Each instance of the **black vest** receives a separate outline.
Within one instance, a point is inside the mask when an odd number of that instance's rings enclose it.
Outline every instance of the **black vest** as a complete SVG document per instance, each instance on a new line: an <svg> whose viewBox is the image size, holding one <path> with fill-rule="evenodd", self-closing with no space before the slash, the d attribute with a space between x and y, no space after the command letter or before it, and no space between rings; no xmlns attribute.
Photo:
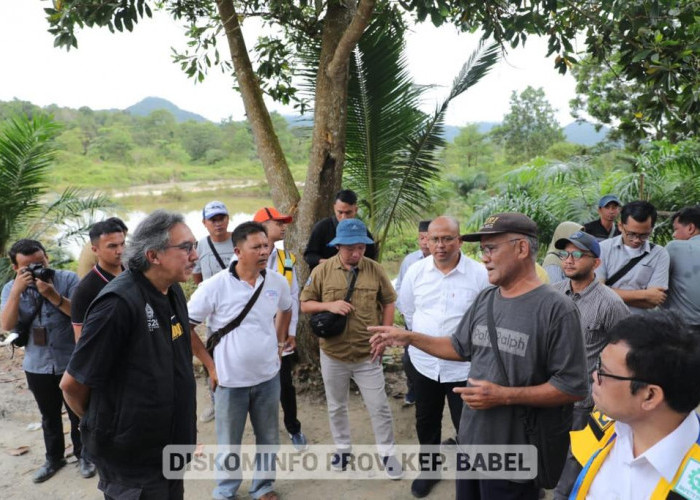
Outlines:
<svg viewBox="0 0 700 500"><path fill-rule="evenodd" d="M161 466L163 447L169 444L196 444L195 383L192 368L192 356L186 300L179 285L172 285L167 296L162 296L166 302L170 298L183 330L182 338L174 342L171 335L170 307L155 311L156 305L148 302L147 286L153 287L141 273L125 271L105 286L86 313L87 319L96 302L103 300L121 300L128 305L131 327L122 334L129 336L124 352L120 353L106 386L92 390L87 411L81 422L81 435L88 454L98 463L122 464L127 468L144 465ZM176 399L182 403L176 408Z"/></svg>

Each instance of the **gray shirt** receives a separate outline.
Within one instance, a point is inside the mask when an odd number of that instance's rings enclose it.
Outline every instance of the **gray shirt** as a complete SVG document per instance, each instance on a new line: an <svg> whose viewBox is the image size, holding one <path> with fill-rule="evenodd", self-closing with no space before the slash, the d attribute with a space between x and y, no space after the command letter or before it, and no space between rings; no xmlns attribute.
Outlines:
<svg viewBox="0 0 700 500"><path fill-rule="evenodd" d="M700 235L696 235L688 240L676 240L669 242L666 248L670 257L670 268L669 289L667 299L662 307L675 311L688 323L692 325L700 326Z"/></svg>
<svg viewBox="0 0 700 500"><path fill-rule="evenodd" d="M41 302L41 309L32 322L31 328L43 326L46 330L47 342L45 346L38 346L34 344L34 340L30 330L29 340L25 348L25 353L22 366L23 370L30 373L59 375L64 372L75 346L75 339L70 317L57 309L47 300L43 299L35 287L29 287L21 294L19 304L19 319L27 322ZM78 276L73 272L61 270L57 270L53 281L54 289L64 297L70 298L79 282ZM14 279L9 282L2 288L0 310L4 309L9 298Z"/></svg>
<svg viewBox="0 0 700 500"><path fill-rule="evenodd" d="M571 280L556 282L552 286L555 290L571 298L579 309L586 350L589 384L592 384L592 373L598 356L609 340L609 332L616 323L630 314L628 308L618 294L595 279L580 293L575 293L571 288ZM590 394L585 400L576 402L575 406L583 408L593 408L593 401Z"/></svg>
<svg viewBox="0 0 700 500"><path fill-rule="evenodd" d="M509 377L509 385L520 387L535 386L548 382L559 390L572 395L584 397L588 394L585 351L579 313L573 302L555 291L548 285L543 285L515 298L503 298L497 288L491 287L482 292L464 316L452 338L452 344L458 354L465 360L472 360L470 378L489 381L506 386L491 347L487 325L487 301L489 294L494 293L494 317L499 345L499 351ZM459 444L527 444L524 428L515 406L501 406L483 410L473 410L464 404L459 429Z"/></svg>
<svg viewBox="0 0 700 500"><path fill-rule="evenodd" d="M669 266L670 262L669 255L664 247L655 244L652 249L650 242L646 241L641 249L649 253L611 287L623 290L640 290L655 286L668 288ZM596 276L603 282L613 275L635 256L624 244L621 235L614 238L605 240L600 243L601 255L601 264L596 270ZM629 307L631 313L644 313L646 309L633 307Z"/></svg>
<svg viewBox="0 0 700 500"><path fill-rule="evenodd" d="M212 242L224 265L222 268L211 249L207 237L203 237L198 243L197 249L198 259L195 265L193 272L202 274L202 280L208 279L212 276L228 266L234 254L234 249L232 239L228 238L222 242Z"/></svg>

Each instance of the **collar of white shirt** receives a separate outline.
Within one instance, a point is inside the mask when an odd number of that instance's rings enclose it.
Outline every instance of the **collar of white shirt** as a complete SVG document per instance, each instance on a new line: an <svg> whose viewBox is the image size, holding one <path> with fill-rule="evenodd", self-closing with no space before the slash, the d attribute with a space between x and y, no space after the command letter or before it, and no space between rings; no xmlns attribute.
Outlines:
<svg viewBox="0 0 700 500"><path fill-rule="evenodd" d="M632 452L633 442L632 430L630 426L621 422L616 422L615 427L618 438L616 442L623 446L624 456L624 462L629 466L644 460L651 464L667 481L671 482L675 475L685 455L689 449L696 441L700 432L700 424L696 414L693 410L676 429L635 459Z"/></svg>

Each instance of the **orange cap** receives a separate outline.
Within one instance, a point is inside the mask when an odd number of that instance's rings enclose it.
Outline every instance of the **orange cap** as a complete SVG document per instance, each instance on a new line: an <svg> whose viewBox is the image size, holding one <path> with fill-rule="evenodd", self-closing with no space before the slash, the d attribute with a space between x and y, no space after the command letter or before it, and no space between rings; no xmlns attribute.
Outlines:
<svg viewBox="0 0 700 500"><path fill-rule="evenodd" d="M282 214L273 207L264 207L256 212L253 217L253 221L261 223L270 220L281 221L285 223L289 223L292 222L292 217L286 214Z"/></svg>

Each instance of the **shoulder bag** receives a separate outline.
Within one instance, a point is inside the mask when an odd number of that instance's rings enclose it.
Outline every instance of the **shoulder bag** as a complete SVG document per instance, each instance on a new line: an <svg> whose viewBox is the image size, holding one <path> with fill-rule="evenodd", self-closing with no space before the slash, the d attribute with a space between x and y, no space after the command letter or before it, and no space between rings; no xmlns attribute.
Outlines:
<svg viewBox="0 0 700 500"><path fill-rule="evenodd" d="M347 315L342 315L326 311L311 314L310 322L313 333L320 338L328 338L340 335L345 329L347 322ZM351 280L349 287L345 296L344 301L349 302L352 296L359 271L359 269L355 268Z"/></svg>
<svg viewBox="0 0 700 500"><path fill-rule="evenodd" d="M570 443L569 432L572 426L573 404L569 404L553 407L532 407L516 406L515 410L525 429L525 434L529 444L534 445L537 449L537 476L534 481L537 487L548 489L554 488L558 482L562 473ZM491 346L506 385L511 386L498 346L498 341L493 312L493 301L498 289L494 289L489 296L487 304L487 324Z"/></svg>
<svg viewBox="0 0 700 500"><path fill-rule="evenodd" d="M241 312L233 320L223 327L213 333L206 341L206 350L213 359L215 347L219 344L222 338L240 325L252 308L258 298L265 283L266 271L262 269L260 272L263 278L261 283L246 304Z"/></svg>

